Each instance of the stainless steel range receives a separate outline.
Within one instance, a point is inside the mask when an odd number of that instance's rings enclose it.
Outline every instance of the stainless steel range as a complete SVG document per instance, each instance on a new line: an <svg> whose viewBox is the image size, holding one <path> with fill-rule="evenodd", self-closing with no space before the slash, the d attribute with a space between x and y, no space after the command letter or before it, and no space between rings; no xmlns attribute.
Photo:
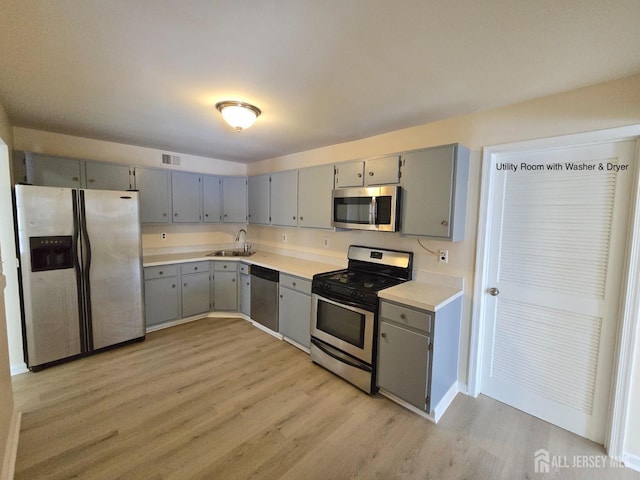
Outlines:
<svg viewBox="0 0 640 480"><path fill-rule="evenodd" d="M348 252L348 269L315 275L312 282L311 359L368 393L374 393L376 389L375 381L377 349L378 317L378 291L400 284L411 279L413 252L408 252L351 245Z"/></svg>

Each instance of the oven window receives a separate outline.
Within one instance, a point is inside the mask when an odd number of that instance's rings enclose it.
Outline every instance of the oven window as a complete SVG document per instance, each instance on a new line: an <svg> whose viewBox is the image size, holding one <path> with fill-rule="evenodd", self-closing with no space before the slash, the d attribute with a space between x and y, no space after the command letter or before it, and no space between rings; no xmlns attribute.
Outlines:
<svg viewBox="0 0 640 480"><path fill-rule="evenodd" d="M344 223L366 224L370 224L371 220L370 216L371 212L371 197L341 197L337 198L334 198L334 221Z"/></svg>
<svg viewBox="0 0 640 480"><path fill-rule="evenodd" d="M359 348L364 348L365 320L365 315L340 306L325 302L319 299L317 306L317 328L332 336L351 344Z"/></svg>

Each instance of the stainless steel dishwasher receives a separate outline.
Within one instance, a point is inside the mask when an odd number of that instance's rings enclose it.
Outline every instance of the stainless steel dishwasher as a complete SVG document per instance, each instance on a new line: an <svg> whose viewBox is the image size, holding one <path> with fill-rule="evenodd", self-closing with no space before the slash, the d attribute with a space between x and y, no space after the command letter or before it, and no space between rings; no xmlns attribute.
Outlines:
<svg viewBox="0 0 640 480"><path fill-rule="evenodd" d="M279 273L278 271L255 265L251 265L250 269L251 277L251 319L275 332L278 332L278 293Z"/></svg>

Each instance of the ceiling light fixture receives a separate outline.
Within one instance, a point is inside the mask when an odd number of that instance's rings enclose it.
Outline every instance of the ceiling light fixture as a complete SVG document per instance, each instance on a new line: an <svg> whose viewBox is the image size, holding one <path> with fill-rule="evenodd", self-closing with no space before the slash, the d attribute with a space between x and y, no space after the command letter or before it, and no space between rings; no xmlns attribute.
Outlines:
<svg viewBox="0 0 640 480"><path fill-rule="evenodd" d="M216 104L216 108L222 115L226 122L238 131L241 131L249 127L254 123L256 119L261 113L260 109L250 104L239 101L221 101Z"/></svg>

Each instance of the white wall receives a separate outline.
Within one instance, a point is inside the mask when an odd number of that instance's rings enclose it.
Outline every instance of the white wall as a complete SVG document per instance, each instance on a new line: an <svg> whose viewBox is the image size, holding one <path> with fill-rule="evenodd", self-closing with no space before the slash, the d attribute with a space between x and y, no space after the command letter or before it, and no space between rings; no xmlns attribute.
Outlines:
<svg viewBox="0 0 640 480"><path fill-rule="evenodd" d="M8 440L14 410L10 368L8 335L15 336L15 332L8 333L6 320L13 319L12 324L20 326L20 316L15 258L15 252L11 206L11 189L9 151L7 144L11 146L11 127L2 105L0 103L0 218L2 222L0 226L0 279L5 274L8 287L3 291L0 284L0 470L6 468ZM21 341L15 349L17 354L22 352Z"/></svg>
<svg viewBox="0 0 640 480"><path fill-rule="evenodd" d="M165 168L182 171L190 171L226 175L246 175L246 165L217 159L155 149L72 136L24 128L14 127L13 132L14 149L76 158L150 167ZM180 166L169 166L161 164L161 157L163 153L178 155L181 160Z"/></svg>

